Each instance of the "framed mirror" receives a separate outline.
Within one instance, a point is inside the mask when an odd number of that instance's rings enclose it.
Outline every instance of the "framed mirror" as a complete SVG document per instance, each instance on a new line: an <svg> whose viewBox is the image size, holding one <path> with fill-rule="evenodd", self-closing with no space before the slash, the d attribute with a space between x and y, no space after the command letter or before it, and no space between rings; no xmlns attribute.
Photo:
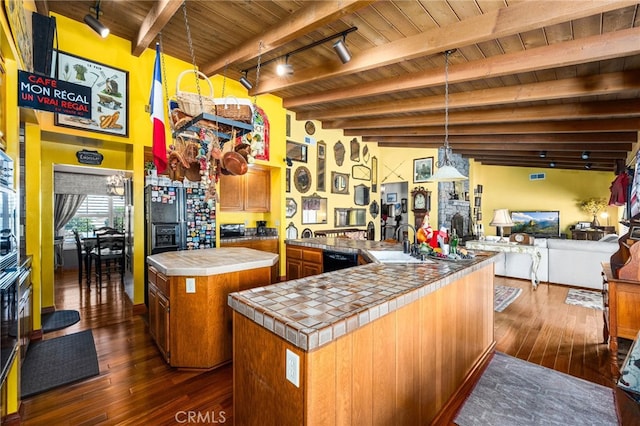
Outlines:
<svg viewBox="0 0 640 426"><path fill-rule="evenodd" d="M366 209L362 208L334 208L335 222L335 227L345 227L366 226Z"/></svg>
<svg viewBox="0 0 640 426"><path fill-rule="evenodd" d="M371 170L369 167L362 165L356 165L352 166L352 172L351 174L353 179L368 181L371 181Z"/></svg>
<svg viewBox="0 0 640 426"><path fill-rule="evenodd" d="M380 208L378 203L375 199L370 205L369 208L369 212L374 219L377 217L380 210Z"/></svg>
<svg viewBox="0 0 640 426"><path fill-rule="evenodd" d="M349 175L344 173L332 172L332 176L331 180L332 184L332 188L331 192L338 194L349 194Z"/></svg>
<svg viewBox="0 0 640 426"><path fill-rule="evenodd" d="M301 193L306 193L310 188L312 179L310 170L306 166L301 166L296 169L293 179L296 189Z"/></svg>
<svg viewBox="0 0 640 426"><path fill-rule="evenodd" d="M286 230L286 235L287 239L297 239L298 237L298 230L293 223L292 221L287 227Z"/></svg>
<svg viewBox="0 0 640 426"><path fill-rule="evenodd" d="M317 191L326 191L325 181L326 171L326 144L322 141L317 141L317 182L316 187Z"/></svg>
<svg viewBox="0 0 640 426"><path fill-rule="evenodd" d="M312 196L306 197L302 197L302 224L326 224L328 215L327 202L327 198L319 197L316 193Z"/></svg>
<svg viewBox="0 0 640 426"><path fill-rule="evenodd" d="M360 145L357 139L353 138L350 142L350 151L351 151L350 155L350 159L353 161L359 162L360 160Z"/></svg>
<svg viewBox="0 0 640 426"><path fill-rule="evenodd" d="M307 163L307 145L302 144L287 140L286 143L286 157L294 161L302 162Z"/></svg>
<svg viewBox="0 0 640 426"><path fill-rule="evenodd" d="M369 204L370 200L370 188L363 184L354 186L354 204L356 205L365 206Z"/></svg>
<svg viewBox="0 0 640 426"><path fill-rule="evenodd" d="M297 205L296 201L292 198L287 198L286 201L286 218L291 218L296 214L297 210Z"/></svg>

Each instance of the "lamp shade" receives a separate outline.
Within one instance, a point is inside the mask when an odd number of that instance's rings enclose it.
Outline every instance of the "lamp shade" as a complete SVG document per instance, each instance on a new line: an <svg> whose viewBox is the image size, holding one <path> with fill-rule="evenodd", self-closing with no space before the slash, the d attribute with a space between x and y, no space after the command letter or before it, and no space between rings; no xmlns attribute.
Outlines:
<svg viewBox="0 0 640 426"><path fill-rule="evenodd" d="M509 227L515 225L511 219L508 209L495 209L494 212L493 217L490 223L490 226L503 227Z"/></svg>
<svg viewBox="0 0 640 426"><path fill-rule="evenodd" d="M450 165L445 165L438 168L436 172L427 179L427 181L440 182L446 182L467 180L468 178L460 173L456 168Z"/></svg>

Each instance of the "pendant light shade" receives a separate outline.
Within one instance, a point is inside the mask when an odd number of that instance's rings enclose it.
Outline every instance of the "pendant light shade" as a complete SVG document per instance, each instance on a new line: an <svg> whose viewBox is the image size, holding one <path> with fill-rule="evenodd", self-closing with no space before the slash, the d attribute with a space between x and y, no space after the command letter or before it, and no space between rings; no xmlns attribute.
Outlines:
<svg viewBox="0 0 640 426"><path fill-rule="evenodd" d="M426 181L437 182L441 181L446 182L467 180L468 178L460 173L455 167L451 158L452 153L448 141L448 59L453 50L445 51L445 138L441 156L436 164L438 168L437 171Z"/></svg>

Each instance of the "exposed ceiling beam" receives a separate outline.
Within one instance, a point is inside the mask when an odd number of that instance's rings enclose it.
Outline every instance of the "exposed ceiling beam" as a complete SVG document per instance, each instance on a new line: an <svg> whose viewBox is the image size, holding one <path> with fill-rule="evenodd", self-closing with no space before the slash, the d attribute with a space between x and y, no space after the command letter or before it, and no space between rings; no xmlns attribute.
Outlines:
<svg viewBox="0 0 640 426"><path fill-rule="evenodd" d="M498 125L494 123L480 124L457 125L449 128L449 135L478 134L509 134L532 133L600 132L621 131L637 131L640 127L640 118L624 118L610 119L602 119L553 121L510 123L502 123ZM363 128L347 129L343 132L345 136L364 136L437 135L444 136L444 130L441 124L437 126L415 126L399 128L377 128L373 129Z"/></svg>
<svg viewBox="0 0 640 426"><path fill-rule="evenodd" d="M449 95L449 109L470 108L494 105L501 105L520 102L530 102L602 95L640 89L640 73L633 71L594 75L558 80L534 83L455 93ZM301 120L315 119L319 120L382 115L392 113L410 113L443 110L445 102L444 95L438 95L375 103L365 107L354 108L350 106L339 108L328 108L321 111L297 112L297 118Z"/></svg>
<svg viewBox="0 0 640 426"><path fill-rule="evenodd" d="M49 16L49 11L48 0L35 0L36 12L42 15Z"/></svg>
<svg viewBox="0 0 640 426"><path fill-rule="evenodd" d="M526 151L496 150L488 149L476 150L462 149L459 145L454 152L463 156L468 156L476 158L491 158L498 156L504 159L525 157L526 158L543 160L546 158L564 159L588 162L589 161L599 161L624 158L625 154L623 151L608 151L604 152L598 151L591 151L586 149L589 153L589 158L586 160L582 160L581 155L582 150L562 151L553 150L550 146L550 149ZM540 157L541 151L545 151L545 157Z"/></svg>
<svg viewBox="0 0 640 426"><path fill-rule="evenodd" d="M479 143L482 142L492 143L507 142L515 144L524 143L550 144L561 143L596 143L606 144L614 142L628 142L635 143L638 139L638 132L583 133L577 133L571 134L567 133L561 134L556 133L504 135L449 135L449 144ZM382 137L370 136L366 136L362 138L363 142L434 142L443 141L442 136L425 135L421 136L386 136Z"/></svg>
<svg viewBox="0 0 640 426"><path fill-rule="evenodd" d="M525 151L540 150L542 145L535 143L528 143L516 144L505 142L507 143L488 143L450 144L454 155L458 149L473 150L491 150L514 151ZM432 142L428 143L422 142L380 142L379 147L398 148L440 148L444 144ZM632 143L623 143L601 144L595 143L588 145L588 149L592 152L599 151L617 151L625 154L630 151L633 145ZM558 143L553 145L554 151L576 151L586 149L586 145L568 144Z"/></svg>
<svg viewBox="0 0 640 426"><path fill-rule="evenodd" d="M316 1L308 2L306 6L300 9L286 20L264 32L250 39L228 51L215 61L201 66L201 71L208 76L221 72L227 64L241 63L255 58L260 54L268 53L327 24L338 20L342 17L371 4L373 0L335 0L331 1Z"/></svg>
<svg viewBox="0 0 640 426"><path fill-rule="evenodd" d="M132 56L140 56L162 30L176 12L182 6L182 2L173 0L159 0L154 2L151 9L140 26L135 42L132 45Z"/></svg>
<svg viewBox="0 0 640 426"><path fill-rule="evenodd" d="M502 123L533 121L543 121L569 119L612 118L627 118L640 117L640 100L636 99L602 102L580 102L568 104L542 105L519 107L496 108L491 110L456 111L449 116L449 126L459 124ZM327 129L372 128L383 128L413 126L417 124L426 125L443 125L444 119L444 114L435 114L431 113L389 118L341 119L322 122L322 127Z"/></svg>
<svg viewBox="0 0 640 426"><path fill-rule="evenodd" d="M590 0L585 1L530 1L512 5L435 29L378 46L361 53L347 64L333 63L297 71L294 76L286 79L274 78L261 82L260 87L251 92L251 95L276 92L285 88L335 77L361 72L411 59L437 54L447 50L513 35L629 6L635 5L638 1L616 0Z"/></svg>
<svg viewBox="0 0 640 426"><path fill-rule="evenodd" d="M559 67L603 60L640 53L640 27L578 39L508 54L499 55L479 60L450 65L448 79L451 84L512 74ZM288 98L283 101L284 108L295 108L383 94L391 92L407 91L443 85L445 82L444 69L430 69L421 72L342 88Z"/></svg>
<svg viewBox="0 0 640 426"><path fill-rule="evenodd" d="M484 165L506 166L536 168L563 169L586 170L585 165L565 162L561 161L552 161L556 164L553 168L551 165L551 160L544 162L534 163L526 161L503 161L495 159L497 160L484 160L478 161ZM615 162L613 159L612 161L603 163L592 163L592 167L587 170L596 171L609 171L613 172L615 169Z"/></svg>

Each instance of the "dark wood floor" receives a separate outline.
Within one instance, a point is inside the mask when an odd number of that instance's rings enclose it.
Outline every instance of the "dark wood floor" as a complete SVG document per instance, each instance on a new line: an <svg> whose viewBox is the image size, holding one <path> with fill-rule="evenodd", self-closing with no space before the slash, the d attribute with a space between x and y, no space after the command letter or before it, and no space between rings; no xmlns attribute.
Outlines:
<svg viewBox="0 0 640 426"><path fill-rule="evenodd" d="M79 309L81 322L67 329L45 335L46 339L91 328L95 338L101 373L97 377L26 399L22 403L21 416L24 425L102 425L125 424L172 425L186 422L188 414L205 416L220 423L232 424L232 368L228 366L209 372L178 371L167 367L148 334L144 316L134 316L120 284L115 282L100 291L78 286L76 270L56 275L56 309ZM523 288L522 295L503 312L495 314L495 331L497 350L601 385L611 386L612 381L607 362L607 346L603 343L602 328L602 311L564 304L568 287L543 284L534 292L529 281L498 278L495 283ZM585 401L591 405L597 401Z"/></svg>

